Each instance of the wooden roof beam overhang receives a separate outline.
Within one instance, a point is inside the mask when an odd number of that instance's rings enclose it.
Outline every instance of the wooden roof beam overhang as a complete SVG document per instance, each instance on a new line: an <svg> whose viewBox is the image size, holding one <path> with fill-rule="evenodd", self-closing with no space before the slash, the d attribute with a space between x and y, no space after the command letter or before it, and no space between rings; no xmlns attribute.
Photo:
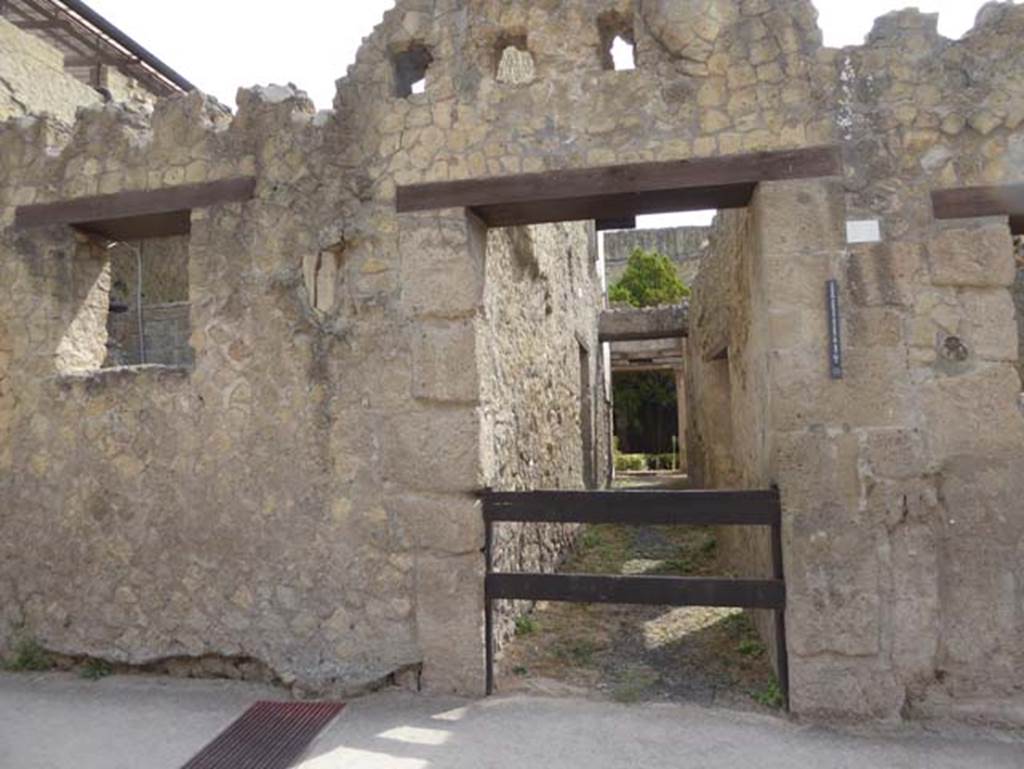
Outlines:
<svg viewBox="0 0 1024 769"><path fill-rule="evenodd" d="M243 202L255 197L256 177L239 177L199 184L183 185L153 190L139 190L46 203L21 206L16 209L14 227L20 230L37 227L65 225L80 231L119 241L186 234L190 233L191 211L196 208L231 202Z"/></svg>
<svg viewBox="0 0 1024 769"><path fill-rule="evenodd" d="M605 310L599 315L599 342L608 342L679 338L688 337L688 305L682 304L651 308L616 310Z"/></svg>
<svg viewBox="0 0 1024 769"><path fill-rule="evenodd" d="M636 215L691 210L746 207L758 182L823 177L842 175L843 167L841 152L835 145L810 148L683 160L552 171L511 176L400 186L397 190L396 206L398 213L454 208L469 208L489 226L508 226L582 220L622 220Z"/></svg>
<svg viewBox="0 0 1024 769"><path fill-rule="evenodd" d="M939 220L996 216L1009 216L1010 226L1014 235L1024 235L1024 183L939 189L931 193L935 219Z"/></svg>

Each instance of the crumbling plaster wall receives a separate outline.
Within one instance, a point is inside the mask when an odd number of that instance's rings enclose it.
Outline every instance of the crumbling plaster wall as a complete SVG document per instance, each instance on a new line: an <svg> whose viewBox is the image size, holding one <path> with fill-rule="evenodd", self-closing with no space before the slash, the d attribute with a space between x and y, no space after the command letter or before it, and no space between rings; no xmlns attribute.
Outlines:
<svg viewBox="0 0 1024 769"><path fill-rule="evenodd" d="M760 233L768 310L768 478L780 484L784 500L793 708L800 713L892 715L952 711L962 703L1007 701L1021 689L1021 449L1015 327L1007 310L1012 269L1006 221L936 224L927 198L930 187L1020 181L1024 8L992 5L963 42L939 39L932 17L907 12L882 19L866 47L823 50L812 7L806 0L704 0L533 2L409 0L387 14L339 86L334 115L314 116L308 102L285 89L245 92L234 120L206 112L198 96L162 102L150 122L110 107L83 114L65 151L66 130L50 122L6 126L0 136L1 222L10 224L14 204L257 173L257 200L196 213L190 261L196 367L192 374L140 371L68 381L55 377L52 358L28 353L29 339L59 342L77 305L68 295L69 235L3 233L0 357L0 492L10 503L0 578L6 623L20 620L54 646L136 659L180 651L250 654L311 681L363 675L422 660L426 687L477 692L482 681L482 524L474 493L486 479L481 403L484 376L474 349L485 300L486 232L461 210L395 216L396 184L841 143L848 168L839 186L763 185L761 207L785 217ZM828 276L843 281L848 379L830 383L825 366L823 285ZM305 300L302 264L323 251L340 255L335 308L314 311ZM603 71L602 22L612 17L633 21L638 70ZM432 52L425 93L396 99L392 55L417 43ZM530 84L498 82L494 48L509 35L525 36L535 67ZM884 243L847 249L841 237L846 216L882 219ZM121 505L162 484L170 502ZM166 483L167 468L184 467L186 485ZM235 596L239 573L252 594ZM72 536L51 537L58 523Z"/></svg>
<svg viewBox="0 0 1024 769"><path fill-rule="evenodd" d="M62 53L39 38L21 30L0 15L0 121L13 117L20 117L47 112L67 122L73 121L77 107L98 104L102 99L96 91L64 72Z"/></svg>

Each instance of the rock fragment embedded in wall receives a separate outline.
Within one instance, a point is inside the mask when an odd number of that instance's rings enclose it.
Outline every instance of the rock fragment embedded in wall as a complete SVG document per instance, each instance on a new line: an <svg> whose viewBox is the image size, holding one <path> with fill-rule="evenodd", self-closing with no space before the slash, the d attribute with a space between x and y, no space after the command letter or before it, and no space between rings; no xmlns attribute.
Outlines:
<svg viewBox="0 0 1024 769"><path fill-rule="evenodd" d="M324 314L330 314L336 307L336 293L341 257L341 247L336 247L305 256L303 267L305 283L310 305L314 310Z"/></svg>
<svg viewBox="0 0 1024 769"><path fill-rule="evenodd" d="M1017 368L1022 380L1022 390L1024 390L1024 236L1015 236L1014 241L1014 246L1016 269L1016 279L1012 289L1018 328L1018 355Z"/></svg>
<svg viewBox="0 0 1024 769"><path fill-rule="evenodd" d="M527 84L533 81L535 77L535 65L533 56L529 51L514 45L508 45L501 53L497 73L497 80L502 83L513 84Z"/></svg>

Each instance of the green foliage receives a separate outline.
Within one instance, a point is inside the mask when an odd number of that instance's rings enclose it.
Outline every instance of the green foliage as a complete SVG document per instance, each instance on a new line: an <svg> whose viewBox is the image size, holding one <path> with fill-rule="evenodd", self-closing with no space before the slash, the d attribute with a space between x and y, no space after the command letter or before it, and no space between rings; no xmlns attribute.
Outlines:
<svg viewBox="0 0 1024 769"><path fill-rule="evenodd" d="M53 660L43 647L34 638L24 637L17 640L14 647L14 656L4 662L4 668L9 671L18 672L34 672L50 670L53 666Z"/></svg>
<svg viewBox="0 0 1024 769"><path fill-rule="evenodd" d="M631 254L624 272L620 279L609 288L609 299L614 303L623 302L636 307L649 307L666 304L674 304L689 296L690 291L680 278L675 265L668 257L655 251L646 251L637 247Z"/></svg>
<svg viewBox="0 0 1024 769"><path fill-rule="evenodd" d="M98 680L113 674L113 669L109 662L99 659L89 659L83 665L80 671L80 677L90 680Z"/></svg>
<svg viewBox="0 0 1024 769"><path fill-rule="evenodd" d="M643 429L643 414L653 406L667 410L677 406L677 393L675 379L671 372L653 371L622 373L616 374L613 379L613 399L616 415L624 421L627 430Z"/></svg>
<svg viewBox="0 0 1024 769"><path fill-rule="evenodd" d="M774 709L781 709L785 703L785 698L778 683L777 679L773 676L772 680L762 689L752 693L753 699L760 704L766 707Z"/></svg>
<svg viewBox="0 0 1024 769"><path fill-rule="evenodd" d="M537 623L532 617L525 615L517 617L515 621L515 634L518 636L523 636L533 634L537 629Z"/></svg>
<svg viewBox="0 0 1024 769"><path fill-rule="evenodd" d="M737 651L742 655L749 657L760 657L765 653L766 649L765 645L758 639L745 638L741 640L737 647Z"/></svg>
<svg viewBox="0 0 1024 769"><path fill-rule="evenodd" d="M642 454L626 454L616 453L614 456L614 467L617 472L641 471L646 469L646 455Z"/></svg>

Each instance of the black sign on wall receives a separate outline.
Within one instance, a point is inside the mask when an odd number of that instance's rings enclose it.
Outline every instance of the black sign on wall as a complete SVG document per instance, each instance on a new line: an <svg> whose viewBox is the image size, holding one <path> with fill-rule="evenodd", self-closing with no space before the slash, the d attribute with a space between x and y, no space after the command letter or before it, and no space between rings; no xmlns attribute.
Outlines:
<svg viewBox="0 0 1024 769"><path fill-rule="evenodd" d="M839 288L836 280L829 280L826 285L827 289L827 297L829 332L829 345L830 373L832 379L842 379L844 374L843 370L842 347L840 328Z"/></svg>

